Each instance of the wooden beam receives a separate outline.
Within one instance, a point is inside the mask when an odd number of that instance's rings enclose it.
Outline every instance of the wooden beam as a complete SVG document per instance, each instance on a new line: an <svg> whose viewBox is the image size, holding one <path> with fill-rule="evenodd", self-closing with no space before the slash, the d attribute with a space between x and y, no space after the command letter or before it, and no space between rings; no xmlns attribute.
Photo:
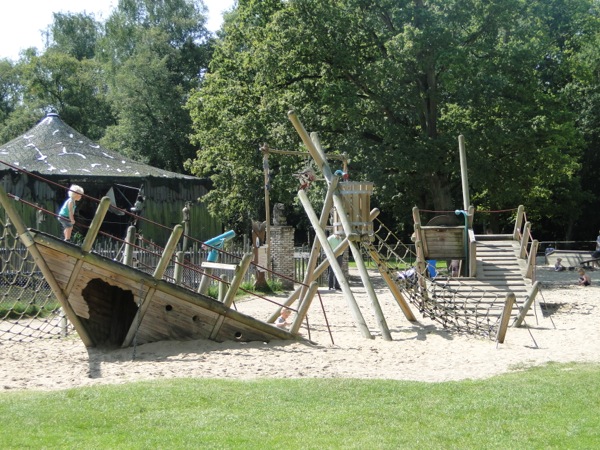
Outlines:
<svg viewBox="0 0 600 450"><path fill-rule="evenodd" d="M523 205L519 205L517 212L513 234L513 239L517 241L520 241L521 237L521 228L523 223L524 217L524 207Z"/></svg>
<svg viewBox="0 0 600 450"><path fill-rule="evenodd" d="M533 285L531 289L526 298L526 300L521 308L513 326L517 327L521 326L534 301L536 296L539 289L539 281L536 281Z"/></svg>
<svg viewBox="0 0 600 450"><path fill-rule="evenodd" d="M183 227L178 223L174 228L168 241L164 249L160 259L152 276L156 279L162 279L168 265L176 249L177 244L180 238L183 233Z"/></svg>
<svg viewBox="0 0 600 450"><path fill-rule="evenodd" d="M54 277L52 272L45 261L35 243L33 237L26 228L20 216L17 212L2 186L0 184L0 202L14 225L20 239L27 248L31 255L35 263L42 273L57 298L67 317L74 326L83 342L86 347L91 347L95 345L83 323L75 313L69 303L67 298Z"/></svg>
<svg viewBox="0 0 600 450"><path fill-rule="evenodd" d="M84 240L81 246L82 251L86 253L90 251L96 238L108 210L110 206L110 198L104 196L100 201L97 208L96 212L89 227Z"/></svg>
<svg viewBox="0 0 600 450"><path fill-rule="evenodd" d="M245 274L253 258L253 253L246 253L242 258L227 292L224 297L222 302L225 307L229 309L242 282ZM227 314L223 314L218 317L216 322L210 335L210 339L214 340L219 333Z"/></svg>
<svg viewBox="0 0 600 450"><path fill-rule="evenodd" d="M497 343L504 343L505 338L508 324L515 301L515 296L513 292L509 292L506 296L505 304L500 321L499 329L497 336Z"/></svg>
<svg viewBox="0 0 600 450"><path fill-rule="evenodd" d="M530 236L531 224L530 222L526 222L524 228L523 235L520 242L520 250L519 257L524 260L527 254L527 249L529 241Z"/></svg>
<svg viewBox="0 0 600 450"><path fill-rule="evenodd" d="M335 257L335 255L328 242L323 230L319 225L319 221L305 192L301 190L298 192L298 196L314 229L316 236L319 240L325 254L334 273L337 278L345 298L349 306L353 317L356 324L359 328L364 338L373 338L368 328L344 274Z"/></svg>
<svg viewBox="0 0 600 450"><path fill-rule="evenodd" d="M382 260L379 254L371 244L367 248L371 256L376 263L379 271L392 293L396 301L407 319L412 322L416 321L415 317L397 285L391 277L386 269L387 265Z"/></svg>
<svg viewBox="0 0 600 450"><path fill-rule="evenodd" d="M528 257L526 274L525 277L529 279L533 279L533 274L536 262L537 253L539 242L538 240L533 240L529 253Z"/></svg>

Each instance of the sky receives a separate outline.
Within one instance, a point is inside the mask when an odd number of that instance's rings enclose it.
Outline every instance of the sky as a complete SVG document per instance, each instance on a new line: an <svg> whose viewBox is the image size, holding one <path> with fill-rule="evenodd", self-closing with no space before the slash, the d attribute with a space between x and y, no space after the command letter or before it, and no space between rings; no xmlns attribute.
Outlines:
<svg viewBox="0 0 600 450"><path fill-rule="evenodd" d="M35 47L42 50L43 46L42 32L52 23L54 12L71 13L77 13L82 12L93 13L97 20L104 21L117 4L119 0L24 0L8 1L4 0L0 17L0 59L7 58L14 61L18 60L20 51L30 47ZM222 12L228 10L233 6L234 0L204 0L209 16L207 28L212 31L218 30L222 22Z"/></svg>

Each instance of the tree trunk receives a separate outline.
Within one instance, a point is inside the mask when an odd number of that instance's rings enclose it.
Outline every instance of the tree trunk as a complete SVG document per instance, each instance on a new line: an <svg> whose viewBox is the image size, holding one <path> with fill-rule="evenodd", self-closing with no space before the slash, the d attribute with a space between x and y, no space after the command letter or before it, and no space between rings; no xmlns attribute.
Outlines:
<svg viewBox="0 0 600 450"><path fill-rule="evenodd" d="M433 174L430 178L430 189L433 206L436 211L453 211L461 208L454 205L449 184L441 179L437 174Z"/></svg>

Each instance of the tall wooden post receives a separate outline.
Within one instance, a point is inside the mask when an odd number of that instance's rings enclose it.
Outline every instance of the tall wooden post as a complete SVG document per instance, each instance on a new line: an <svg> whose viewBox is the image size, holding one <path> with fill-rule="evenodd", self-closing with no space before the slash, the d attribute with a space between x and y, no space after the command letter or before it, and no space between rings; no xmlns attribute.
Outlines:
<svg viewBox="0 0 600 450"><path fill-rule="evenodd" d="M505 338L509 320L511 316L511 312L516 298L514 292L508 292L506 296L505 303L501 317L500 321L499 328L497 335L497 343L504 343Z"/></svg>
<svg viewBox="0 0 600 450"><path fill-rule="evenodd" d="M464 135L459 135L458 139L459 143L460 164L461 170L462 191L463 195L463 209L468 212L470 204L468 181L467 163L465 146L464 139Z"/></svg>
<svg viewBox="0 0 600 450"><path fill-rule="evenodd" d="M0 203L4 208L8 216L14 225L20 239L30 253L35 263L42 273L52 290L66 315L76 329L85 346L90 347L96 345L80 319L73 310L64 292L56 280L53 273L50 269L35 243L31 235L25 226L10 200L4 189L0 186Z"/></svg>
<svg viewBox="0 0 600 450"><path fill-rule="evenodd" d="M184 225L182 251L186 252L188 248L188 238L190 231L190 211L191 203L187 201L182 211L182 221Z"/></svg>
<svg viewBox="0 0 600 450"><path fill-rule="evenodd" d="M267 221L261 222L253 220L252 223L252 236L253 262L256 266L256 277L254 285L255 289L264 290L267 286L266 275L266 271L261 268L263 267L267 267L267 261L261 261L261 254L264 250L264 254L266 254L268 248L266 244L266 233ZM264 258L268 260L268 255Z"/></svg>
<svg viewBox="0 0 600 450"><path fill-rule="evenodd" d="M360 238L350 225L346 214L344 202L339 192L335 192L333 198L334 205L338 213L343 225L344 231L348 239L350 248L373 308L374 312L383 337L388 340L392 339L376 295L369 278L361 253L352 241ZM334 178L328 163L324 152L321 147L316 133L309 135L304 127L296 115L294 111L289 111L288 116L309 152L321 170L329 186ZM333 253L325 251L328 258L333 257L334 259L330 264L332 268L337 266ZM336 270L334 272L341 284L341 280ZM318 221L312 225L318 225ZM328 246L327 241L324 245Z"/></svg>
<svg viewBox="0 0 600 450"><path fill-rule="evenodd" d="M271 234L270 229L271 225L270 208L270 181L269 170L270 172L269 163L269 151L267 144L263 144L261 150L263 154L264 187L265 203L266 235L265 240L267 259L267 279L270 279L271 263Z"/></svg>
<svg viewBox="0 0 600 450"><path fill-rule="evenodd" d="M354 319L365 338L373 338L366 324L353 294L340 266L337 261L334 253L328 242L324 231L319 225L319 221L306 193L300 189L298 196L315 231L316 237L319 241L330 263L330 266L337 278L345 298L349 306Z"/></svg>

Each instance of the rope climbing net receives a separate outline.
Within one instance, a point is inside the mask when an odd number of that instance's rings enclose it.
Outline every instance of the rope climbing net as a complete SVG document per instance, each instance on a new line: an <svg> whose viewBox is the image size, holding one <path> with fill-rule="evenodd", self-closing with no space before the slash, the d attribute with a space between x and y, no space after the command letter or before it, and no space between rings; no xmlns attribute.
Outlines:
<svg viewBox="0 0 600 450"><path fill-rule="evenodd" d="M74 329L66 319L58 301L42 275L37 268L27 248L20 242L12 225L0 219L2 230L0 242L0 343L8 341L17 342L29 342L36 339L64 338L74 333Z"/></svg>
<svg viewBox="0 0 600 450"><path fill-rule="evenodd" d="M495 339L499 328L501 315L504 307L506 293L500 291L488 290L470 286L459 278L446 274L438 273L436 277L431 277L428 269L419 271L416 262L416 254L412 248L403 243L386 225L375 219L373 241L362 246L365 252L365 257L368 257L369 246L382 257L380 270L385 270L395 282L407 300L416 307L423 316L440 323L443 327L459 332Z"/></svg>

